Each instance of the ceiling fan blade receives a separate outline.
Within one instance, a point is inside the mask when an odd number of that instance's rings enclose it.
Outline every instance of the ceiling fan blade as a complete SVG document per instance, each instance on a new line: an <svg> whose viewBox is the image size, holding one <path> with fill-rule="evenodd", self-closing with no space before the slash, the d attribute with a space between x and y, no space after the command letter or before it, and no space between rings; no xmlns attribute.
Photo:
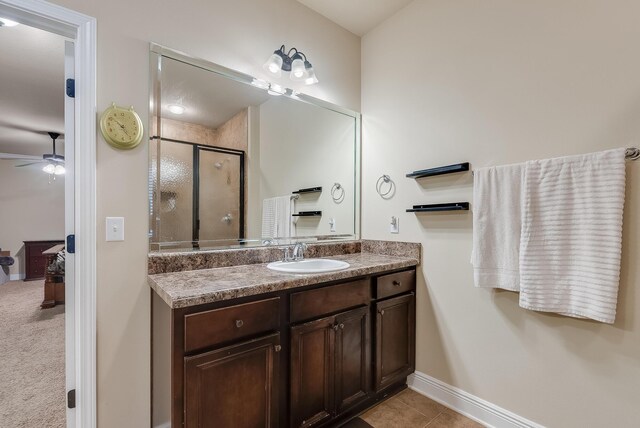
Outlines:
<svg viewBox="0 0 640 428"><path fill-rule="evenodd" d="M8 153L0 153L0 159L17 160L38 160L38 161L42 160L42 157L40 156L25 155Z"/></svg>
<svg viewBox="0 0 640 428"><path fill-rule="evenodd" d="M19 165L15 165L15 167L23 167L33 165L40 163L42 162L40 161L36 161L38 162L33 162Z"/></svg>

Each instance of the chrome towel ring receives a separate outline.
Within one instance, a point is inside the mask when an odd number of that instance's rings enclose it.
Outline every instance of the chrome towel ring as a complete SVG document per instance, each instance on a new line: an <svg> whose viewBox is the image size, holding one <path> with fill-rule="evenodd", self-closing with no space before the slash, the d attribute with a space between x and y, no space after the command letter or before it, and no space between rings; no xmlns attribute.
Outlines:
<svg viewBox="0 0 640 428"><path fill-rule="evenodd" d="M376 190L379 195L384 199L389 199L394 196L395 190L395 184L389 175L384 174L379 177L376 183Z"/></svg>
<svg viewBox="0 0 640 428"><path fill-rule="evenodd" d="M331 196L334 202L336 203L340 203L344 200L345 196L345 192L344 188L341 184L336 182L332 187L331 190Z"/></svg>

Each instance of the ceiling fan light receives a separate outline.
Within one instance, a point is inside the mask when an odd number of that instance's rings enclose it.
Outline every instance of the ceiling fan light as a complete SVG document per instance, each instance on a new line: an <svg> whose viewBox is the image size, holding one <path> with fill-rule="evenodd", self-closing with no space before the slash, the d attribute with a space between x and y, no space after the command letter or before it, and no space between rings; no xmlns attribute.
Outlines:
<svg viewBox="0 0 640 428"><path fill-rule="evenodd" d="M54 174L56 170L56 166L54 164L50 163L45 166L44 166L42 170L46 173L50 174Z"/></svg>
<svg viewBox="0 0 640 428"><path fill-rule="evenodd" d="M59 164L55 166L54 170L54 174L57 175L64 175L66 171L64 166Z"/></svg>
<svg viewBox="0 0 640 428"><path fill-rule="evenodd" d="M263 67L266 71L275 76L280 77L283 63L283 59L282 55L280 51L275 51L266 62Z"/></svg>

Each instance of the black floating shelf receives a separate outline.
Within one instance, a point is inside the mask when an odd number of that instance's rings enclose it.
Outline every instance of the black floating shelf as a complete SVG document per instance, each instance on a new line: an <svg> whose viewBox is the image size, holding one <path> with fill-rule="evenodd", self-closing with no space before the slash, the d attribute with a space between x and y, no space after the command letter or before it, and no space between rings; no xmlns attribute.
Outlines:
<svg viewBox="0 0 640 428"><path fill-rule="evenodd" d="M440 175L460 172L469 171L471 165L467 162L461 163L433 168L415 171L406 175L406 177L411 178L418 178L434 176Z"/></svg>
<svg viewBox="0 0 640 428"><path fill-rule="evenodd" d="M407 209L406 212L431 212L454 211L464 211L469 210L469 202L459 202L455 203L430 204L426 205L414 205L412 209Z"/></svg>
<svg viewBox="0 0 640 428"><path fill-rule="evenodd" d="M322 192L322 187L310 187L312 188L308 188L300 189L291 193L295 194L302 194L311 193Z"/></svg>
<svg viewBox="0 0 640 428"><path fill-rule="evenodd" d="M322 211L303 211L296 213L292 214L292 216L299 217L317 217L322 216Z"/></svg>

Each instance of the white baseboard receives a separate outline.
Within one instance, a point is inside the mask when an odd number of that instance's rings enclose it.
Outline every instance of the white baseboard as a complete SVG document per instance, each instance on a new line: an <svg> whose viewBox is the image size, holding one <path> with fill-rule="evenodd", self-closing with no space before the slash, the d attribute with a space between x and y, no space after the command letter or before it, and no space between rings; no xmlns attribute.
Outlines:
<svg viewBox="0 0 640 428"><path fill-rule="evenodd" d="M171 422L166 422L159 425L154 426L154 428L171 428Z"/></svg>
<svg viewBox="0 0 640 428"><path fill-rule="evenodd" d="M488 427L495 428L544 428L544 426L536 423L513 413L496 405L420 372L416 372L408 377L408 387L436 401Z"/></svg>
<svg viewBox="0 0 640 428"><path fill-rule="evenodd" d="M25 274L22 274L18 273L16 274L10 274L9 276L9 280L12 281L22 280L25 278Z"/></svg>

